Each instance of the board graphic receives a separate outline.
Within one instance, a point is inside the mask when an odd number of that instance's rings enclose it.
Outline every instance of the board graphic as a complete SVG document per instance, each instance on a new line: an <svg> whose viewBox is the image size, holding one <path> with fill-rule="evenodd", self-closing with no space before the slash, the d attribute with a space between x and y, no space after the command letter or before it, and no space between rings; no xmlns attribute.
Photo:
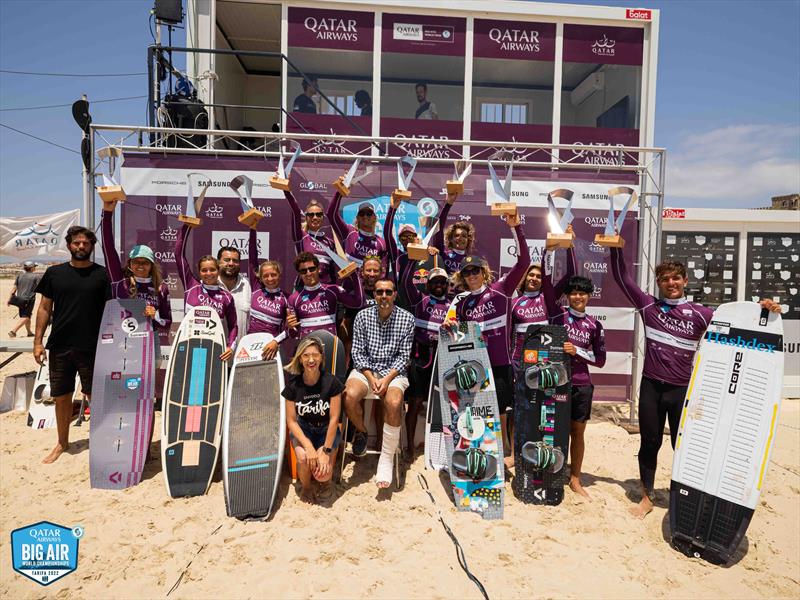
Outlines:
<svg viewBox="0 0 800 600"><path fill-rule="evenodd" d="M564 465L568 456L571 412L570 407L570 358L563 350L563 345L568 339L566 329L562 326L533 324L526 330L521 361L515 389L516 396L514 414L515 474L512 484L512 492L525 503L534 504L559 505L563 500L567 469Z"/></svg>
<svg viewBox="0 0 800 600"><path fill-rule="evenodd" d="M145 462L148 456L153 424L155 373L155 335L151 320L144 316L146 301L139 299L112 299L106 303L98 336L92 386L90 442L90 479L92 488L107 489L124 489L140 483Z"/></svg>
<svg viewBox="0 0 800 600"><path fill-rule="evenodd" d="M438 357L434 355L434 366L430 383L426 415L425 440L425 467L432 470L445 470L449 468L447 450L442 429L442 407L440 395L438 365Z"/></svg>
<svg viewBox="0 0 800 600"><path fill-rule="evenodd" d="M162 441L162 464L167 490L172 497L185 497L205 494L210 484L215 468L220 445L221 408L227 381L227 367L219 358L227 345L222 324L214 309L206 307L192 307L182 321L174 339L164 387Z"/></svg>
<svg viewBox="0 0 800 600"><path fill-rule="evenodd" d="M51 395L50 388L49 367L46 357L44 363L38 367L33 389L28 407L27 426L33 429L47 429L56 428L55 402ZM75 384L75 391L73 398L78 395L81 388L79 375L76 375Z"/></svg>
<svg viewBox="0 0 800 600"><path fill-rule="evenodd" d="M765 311L756 302L737 302L722 305L717 309L696 353L692 375L683 409L673 462L669 513L672 545L686 554L717 563L728 562L744 536L760 497L778 424L783 374L783 329L780 315Z"/></svg>
<svg viewBox="0 0 800 600"><path fill-rule="evenodd" d="M262 350L274 338L269 333L247 334L238 344L234 356L223 414L222 437L222 470L227 512L229 516L244 519L267 519L271 513L279 483L286 440L286 420L285 403L280 395L284 385L282 364L279 356L269 361L262 360Z"/></svg>
<svg viewBox="0 0 800 600"><path fill-rule="evenodd" d="M437 358L438 363L441 412L443 416L443 434L455 504L459 511L474 511L486 519L499 519L503 518L504 494L504 469L502 440L496 391L486 347L482 339L479 325L474 322L459 323L452 333L441 330Z"/></svg>

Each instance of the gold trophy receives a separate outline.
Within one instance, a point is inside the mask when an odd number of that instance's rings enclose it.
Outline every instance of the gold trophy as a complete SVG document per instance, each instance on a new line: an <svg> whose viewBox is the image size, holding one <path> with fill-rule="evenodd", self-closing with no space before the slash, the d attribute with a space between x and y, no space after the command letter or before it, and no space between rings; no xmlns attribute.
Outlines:
<svg viewBox="0 0 800 600"><path fill-rule="evenodd" d="M572 248L575 234L566 231L574 217L571 208L573 201L573 191L566 189L556 189L549 193L547 197L548 209L548 220L550 227L550 231L547 235L546 244L546 248L549 250L557 248ZM558 212L555 206L554 198L559 198L567 201L567 205L562 216Z"/></svg>
<svg viewBox="0 0 800 600"><path fill-rule="evenodd" d="M191 227L197 227L201 225L202 221L198 216L205 198L207 191L211 184L211 179L201 173L187 173L187 184L188 188L186 213L179 216L177 220ZM205 183L198 197L196 199L193 194L192 177L194 176L205 177Z"/></svg>
<svg viewBox="0 0 800 600"><path fill-rule="evenodd" d="M240 200L243 214L238 217L239 222L252 229L256 229L259 221L264 217L263 213L254 207L252 199L253 180L244 175L240 175L233 178L229 183L229 187L236 193Z"/></svg>
<svg viewBox="0 0 800 600"><path fill-rule="evenodd" d="M621 237L620 232L622 228L626 214L637 202L637 195L634 189L629 187L620 186L613 188L608 191L609 209L606 226L603 234L596 234L595 239L596 244L607 247L623 248L625 244L625 240ZM614 216L614 197L623 194L629 195L628 199L615 221Z"/></svg>
<svg viewBox="0 0 800 600"><path fill-rule="evenodd" d="M512 215L516 215L518 210L516 203L510 201L513 175L513 160L509 164L503 184L501 184L494 168L490 161L488 164L488 168L495 194L501 198L502 202L493 203L490 208L490 211L493 216Z"/></svg>
<svg viewBox="0 0 800 600"><path fill-rule="evenodd" d="M281 151L276 174L270 178L269 183L272 188L284 191L290 191L290 186L289 179L292 168L295 161L302 152L299 142L291 140L290 143L295 150L288 162L284 167L283 151Z"/></svg>
<svg viewBox="0 0 800 600"><path fill-rule="evenodd" d="M466 178L470 173L472 168L471 164L467 165L459 175L459 165L464 163L457 162L454 164L455 178L446 182L446 187L448 195L458 195L463 194L464 188L464 182Z"/></svg>
<svg viewBox="0 0 800 600"><path fill-rule="evenodd" d="M126 194L123 188L119 182L120 178L119 174L124 158L120 149L112 146L108 146L101 149L96 153L101 160L106 162L108 174L102 174L103 186L97 186L98 193L104 205L104 210L113 211L117 202L124 202L126 199Z"/></svg>
<svg viewBox="0 0 800 600"><path fill-rule="evenodd" d="M397 164L398 186L391 194L402 201L406 201L410 200L412 196L412 192L408 189L411 183L414 173L416 167L417 161L414 157L408 155L401 158ZM408 165L409 170L407 175L404 171L404 165Z"/></svg>

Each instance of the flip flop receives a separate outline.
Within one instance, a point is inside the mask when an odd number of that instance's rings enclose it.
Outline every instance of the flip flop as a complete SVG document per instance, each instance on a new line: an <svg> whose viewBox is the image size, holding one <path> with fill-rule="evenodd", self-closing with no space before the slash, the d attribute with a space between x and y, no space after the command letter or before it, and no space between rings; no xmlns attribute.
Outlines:
<svg viewBox="0 0 800 600"><path fill-rule="evenodd" d="M478 448L470 448L466 450L458 450L453 453L452 460L453 467L461 474L468 476L474 481L492 479L496 477L498 468L498 462L496 457L492 454L487 453L483 450Z"/></svg>
<svg viewBox="0 0 800 600"><path fill-rule="evenodd" d="M522 447L521 452L523 459L530 464L537 470L545 470L552 473L557 473L563 468L565 461L564 454L560 448L551 446L543 442L526 442Z"/></svg>

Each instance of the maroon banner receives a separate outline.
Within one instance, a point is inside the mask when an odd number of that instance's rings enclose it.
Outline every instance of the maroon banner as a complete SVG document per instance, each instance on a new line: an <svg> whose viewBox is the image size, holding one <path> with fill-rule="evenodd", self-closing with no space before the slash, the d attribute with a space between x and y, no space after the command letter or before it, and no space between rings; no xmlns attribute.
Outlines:
<svg viewBox="0 0 800 600"><path fill-rule="evenodd" d="M372 51L374 36L374 13L289 7L288 12L288 46L293 47L306 47L318 49L332 49L362 51Z"/></svg>
<svg viewBox="0 0 800 600"><path fill-rule="evenodd" d="M618 152L603 150L592 150L591 145L598 145L639 146L639 129L598 128L567 126L562 126L560 134L561 144L581 144L588 146L586 150L578 153L562 151L561 159L576 163L609 165L636 164L635 156L624 155Z"/></svg>
<svg viewBox="0 0 800 600"><path fill-rule="evenodd" d="M556 27L554 23L531 23L516 21L505 21L476 19L474 26L474 44L473 53L474 57L497 58L519 60L530 60L553 61L555 56L555 35Z"/></svg>
<svg viewBox="0 0 800 600"><path fill-rule="evenodd" d="M419 138L443 140L454 139L462 139L463 133L463 123L459 121L429 120L406 119L400 118L381 118L381 136L415 137ZM462 150L461 146L447 146L419 143L392 143L388 147L389 154L393 156L403 156L409 154L416 157L441 158L451 158L456 159L460 157Z"/></svg>
<svg viewBox="0 0 800 600"><path fill-rule="evenodd" d="M499 141L541 143L551 143L552 135L552 125L526 125L499 123L472 122L470 139L478 141ZM534 151L523 149L516 149L508 148L516 161L524 157L530 161L545 162L551 159L550 153L545 151ZM494 152L505 150L496 144L490 146L471 146L471 158L489 159Z"/></svg>
<svg viewBox="0 0 800 600"><path fill-rule="evenodd" d="M563 62L591 63L598 64L642 65L643 60L643 28L627 28L600 26L576 25L564 25L564 36Z"/></svg>
<svg viewBox="0 0 800 600"><path fill-rule="evenodd" d="M384 13L382 24L382 52L389 52L459 56L465 56L465 34L466 20L462 18L441 17L426 15L413 15Z"/></svg>
<svg viewBox="0 0 800 600"><path fill-rule="evenodd" d="M371 129L372 117L349 117L349 121L340 115L322 115L297 112L293 112L287 115L286 124L286 131L292 133L304 133L328 135L334 134L345 135L371 136ZM304 152L347 155L347 154L363 152L368 148L369 143L339 142L334 142L318 140L302 140L300 144Z"/></svg>

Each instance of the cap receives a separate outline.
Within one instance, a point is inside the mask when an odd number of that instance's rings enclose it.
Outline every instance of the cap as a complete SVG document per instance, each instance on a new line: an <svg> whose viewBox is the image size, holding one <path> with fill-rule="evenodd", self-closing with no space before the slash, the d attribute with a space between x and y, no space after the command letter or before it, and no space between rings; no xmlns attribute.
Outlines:
<svg viewBox="0 0 800 600"><path fill-rule="evenodd" d="M149 260L151 263L155 263L155 256L153 250L149 246L145 245L135 245L131 250L129 254L129 259L142 258Z"/></svg>
<svg viewBox="0 0 800 600"><path fill-rule="evenodd" d="M399 236L403 235L403 233L410 232L416 235L417 231L414 225L412 224L407 223L402 225L399 230L398 235Z"/></svg>
<svg viewBox="0 0 800 600"><path fill-rule="evenodd" d="M358 212L365 211L367 210L374 213L375 211L374 206L369 202L363 202L358 205Z"/></svg>
<svg viewBox="0 0 800 600"><path fill-rule="evenodd" d="M34 267L38 264L36 262L29 260L23 262L23 267L25 268L29 268Z"/></svg>
<svg viewBox="0 0 800 600"><path fill-rule="evenodd" d="M427 281L431 281L433 279L437 277L441 277L448 278L448 275L445 269L437 267L430 270L427 274Z"/></svg>
<svg viewBox="0 0 800 600"><path fill-rule="evenodd" d="M478 267L488 267L487 261L482 257L475 255L470 255L463 259L458 270L462 272L465 268L473 266Z"/></svg>

